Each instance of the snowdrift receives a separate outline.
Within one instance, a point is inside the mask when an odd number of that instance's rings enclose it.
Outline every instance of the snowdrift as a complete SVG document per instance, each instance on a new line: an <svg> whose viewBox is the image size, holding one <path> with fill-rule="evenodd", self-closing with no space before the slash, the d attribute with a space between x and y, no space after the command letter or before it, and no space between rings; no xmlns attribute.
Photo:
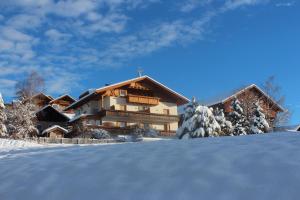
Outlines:
<svg viewBox="0 0 300 200"><path fill-rule="evenodd" d="M211 199L216 200L280 200L284 199L293 200L299 199L300 193L299 187L300 177L300 135L293 133L267 134L235 137L207 138L188 140L174 140L114 145L77 147L43 148L29 149L7 153L0 152L0 193L1 199L10 200L16 199L29 200L63 200L70 199L75 200L90 199L131 200L164 200L168 199L177 200Z"/></svg>
<svg viewBox="0 0 300 200"><path fill-rule="evenodd" d="M11 150L15 150L22 149L30 147L39 147L43 146L35 143L20 140L4 139L0 139L0 152L6 152Z"/></svg>

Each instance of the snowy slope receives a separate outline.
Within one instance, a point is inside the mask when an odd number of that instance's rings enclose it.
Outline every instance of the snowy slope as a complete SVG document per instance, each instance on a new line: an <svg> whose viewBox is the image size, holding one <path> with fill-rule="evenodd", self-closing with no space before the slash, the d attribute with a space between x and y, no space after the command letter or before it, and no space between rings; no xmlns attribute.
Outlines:
<svg viewBox="0 0 300 200"><path fill-rule="evenodd" d="M13 200L17 199L24 200L80 200L84 199L135 200L187 200L191 199L230 200L298 200L300 196L299 184L300 180L300 135L296 133L273 134L233 137L214 138L189 140L173 140L139 143L132 143L116 145L31 149L24 150L7 153L0 152L0 197L4 200Z"/></svg>

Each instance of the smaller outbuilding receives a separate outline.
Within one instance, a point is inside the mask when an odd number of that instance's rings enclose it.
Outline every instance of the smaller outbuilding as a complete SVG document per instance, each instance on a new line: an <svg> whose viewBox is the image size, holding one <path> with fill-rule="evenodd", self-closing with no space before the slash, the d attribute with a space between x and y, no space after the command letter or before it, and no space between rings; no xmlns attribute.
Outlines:
<svg viewBox="0 0 300 200"><path fill-rule="evenodd" d="M300 125L293 125L291 126L285 126L275 127L274 130L276 132L300 132Z"/></svg>
<svg viewBox="0 0 300 200"><path fill-rule="evenodd" d="M64 138L65 136L68 132L68 130L57 125L53 125L55 126L52 126L42 132L42 135L46 137L53 138Z"/></svg>

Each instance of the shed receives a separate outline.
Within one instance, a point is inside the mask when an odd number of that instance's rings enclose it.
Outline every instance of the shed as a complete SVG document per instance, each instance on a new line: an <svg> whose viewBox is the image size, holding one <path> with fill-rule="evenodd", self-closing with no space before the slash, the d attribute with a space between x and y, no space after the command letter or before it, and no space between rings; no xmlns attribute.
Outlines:
<svg viewBox="0 0 300 200"><path fill-rule="evenodd" d="M65 134L69 133L68 132L68 130L57 125L53 125L55 126L52 126L42 132L42 135L45 135L46 137L55 138L64 138Z"/></svg>

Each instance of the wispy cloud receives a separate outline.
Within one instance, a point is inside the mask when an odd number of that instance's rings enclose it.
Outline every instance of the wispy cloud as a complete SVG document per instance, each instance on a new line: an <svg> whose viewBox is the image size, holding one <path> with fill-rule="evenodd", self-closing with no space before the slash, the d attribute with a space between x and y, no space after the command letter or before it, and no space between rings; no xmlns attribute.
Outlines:
<svg viewBox="0 0 300 200"><path fill-rule="evenodd" d="M183 1L179 4L179 8L181 12L190 12L194 10L200 6L206 6L214 2L212 1L214 0L201 0L203 1L197 0L185 0L187 1Z"/></svg>
<svg viewBox="0 0 300 200"><path fill-rule="evenodd" d="M209 30L209 25L214 18L230 11L243 7L267 3L269 0L223 0L219 1L213 0L191 0L177 1L173 3L177 8L178 15L172 18L158 18L142 23L135 17L137 12L142 12L152 6L162 6L165 2L158 0L65 0L11 0L0 2L0 8L2 12L0 16L0 79L4 83L0 89L7 92L12 91L12 86L18 78L33 69L39 70L43 74L48 74L45 77L47 81L48 91L54 94L80 87L80 80L85 79L84 74L79 75L78 71L119 66L132 59L159 51L166 48L181 45L187 45L192 42L203 39ZM195 11L193 15L189 15L190 11ZM201 8L201 13L197 10Z"/></svg>
<svg viewBox="0 0 300 200"><path fill-rule="evenodd" d="M295 1L290 1L292 2L284 2L276 3L275 6L278 7L291 7L295 5Z"/></svg>

